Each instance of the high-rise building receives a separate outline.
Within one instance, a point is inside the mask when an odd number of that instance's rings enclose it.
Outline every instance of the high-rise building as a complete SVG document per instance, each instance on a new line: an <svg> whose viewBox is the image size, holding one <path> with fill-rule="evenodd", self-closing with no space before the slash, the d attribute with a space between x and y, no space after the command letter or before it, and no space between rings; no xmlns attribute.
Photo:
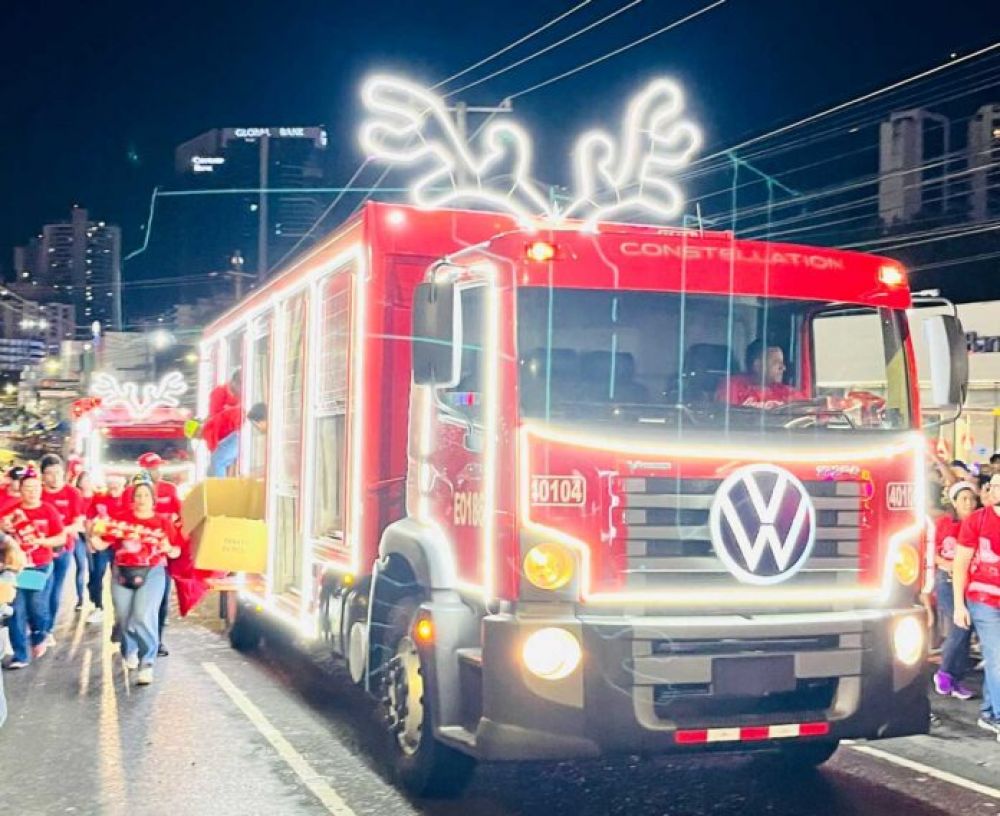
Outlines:
<svg viewBox="0 0 1000 816"><path fill-rule="evenodd" d="M949 177L951 170L949 119L921 108L892 112L888 121L882 123L880 129L879 176L879 213L883 227L890 228L906 224L918 218L942 214L947 210L950 202Z"/></svg>
<svg viewBox="0 0 1000 816"><path fill-rule="evenodd" d="M27 300L66 304L73 307L75 315L88 323L96 321L114 330L121 329L122 320L121 283L121 232L118 226L91 220L86 209L74 206L67 221L45 225L39 234L25 246L14 249L14 280L10 285L11 290Z"/></svg>
<svg viewBox="0 0 1000 816"><path fill-rule="evenodd" d="M967 147L970 182L970 217L975 221L983 221L1000 215L1000 103L981 106L969 122Z"/></svg>
<svg viewBox="0 0 1000 816"><path fill-rule="evenodd" d="M309 190L321 186L324 176L322 158L328 142L326 131L321 127L257 127L253 128L227 128L210 130L179 146L175 152L175 168L185 188L212 190L235 189L247 191L238 194L205 196L203 201L187 207L188 214L183 231L183 240L188 246L183 264L187 272L224 268L228 258L238 250L246 260L248 270L258 271L275 263L305 235L322 213L324 199ZM204 225L209 218L214 227L205 231ZM262 194L262 189L276 191Z"/></svg>

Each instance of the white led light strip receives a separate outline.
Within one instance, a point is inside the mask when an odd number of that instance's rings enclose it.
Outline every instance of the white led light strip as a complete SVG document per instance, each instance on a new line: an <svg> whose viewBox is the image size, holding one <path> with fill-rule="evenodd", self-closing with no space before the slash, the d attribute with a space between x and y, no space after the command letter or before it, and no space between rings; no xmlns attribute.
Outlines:
<svg viewBox="0 0 1000 816"><path fill-rule="evenodd" d="M391 163L429 166L429 170L411 184L411 200L418 206L431 209L473 202L513 215L529 229L540 219L559 225L569 218L579 219L582 230L594 230L600 221L621 217L630 212L642 212L658 221L675 220L681 213L686 200L670 175L688 163L703 141L696 125L681 118L684 101L680 87L663 77L648 84L628 105L619 142L602 130L589 131L577 140L573 153L577 189L572 203L563 210L547 199L531 176L531 140L521 127L507 120L487 124L476 148L468 144L458 132L442 99L424 87L403 78L379 75L367 80L362 89L363 103L374 115L360 130L360 144L369 157Z"/></svg>
<svg viewBox="0 0 1000 816"><path fill-rule="evenodd" d="M148 383L141 386L135 382L121 382L114 376L106 372L98 372L93 375L91 394L100 399L102 408L123 407L132 419L143 419L159 408L178 408L180 404L179 397L187 392L187 384L182 374L175 371L164 375L158 383Z"/></svg>

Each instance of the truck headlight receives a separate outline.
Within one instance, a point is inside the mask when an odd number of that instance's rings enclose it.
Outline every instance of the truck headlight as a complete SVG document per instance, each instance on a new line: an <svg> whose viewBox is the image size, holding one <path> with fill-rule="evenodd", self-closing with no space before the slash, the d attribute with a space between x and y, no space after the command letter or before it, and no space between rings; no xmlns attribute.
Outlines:
<svg viewBox="0 0 1000 816"><path fill-rule="evenodd" d="M920 577L922 566L920 556L916 548L908 544L904 544L898 548L895 556L894 569L897 580L905 586L910 586Z"/></svg>
<svg viewBox="0 0 1000 816"><path fill-rule="evenodd" d="M582 651L579 640L571 633L565 629L554 627L547 627L535 631L526 639L522 648L522 658L527 669L539 678L547 680L560 680L569 676L578 666L582 658Z"/></svg>
<svg viewBox="0 0 1000 816"><path fill-rule="evenodd" d="M916 617L908 616L898 619L893 628L893 648L897 660L905 666L914 666L920 661L923 655L925 637L924 628Z"/></svg>
<svg viewBox="0 0 1000 816"><path fill-rule="evenodd" d="M564 587L573 577L575 566L574 556L567 548L560 544L549 542L545 542L534 546L526 553L523 564L524 574L531 584L540 589L553 591Z"/></svg>

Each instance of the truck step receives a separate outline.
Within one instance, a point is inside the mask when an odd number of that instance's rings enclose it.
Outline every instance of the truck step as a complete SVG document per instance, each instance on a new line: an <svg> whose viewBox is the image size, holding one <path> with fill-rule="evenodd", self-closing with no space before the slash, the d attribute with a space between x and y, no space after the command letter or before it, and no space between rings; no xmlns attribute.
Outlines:
<svg viewBox="0 0 1000 816"><path fill-rule="evenodd" d="M476 743L476 738L474 733L461 726L444 726L439 729L439 735L442 740L470 748L474 748Z"/></svg>
<svg viewBox="0 0 1000 816"><path fill-rule="evenodd" d="M456 650L460 662L481 670L483 661L481 648L464 648Z"/></svg>

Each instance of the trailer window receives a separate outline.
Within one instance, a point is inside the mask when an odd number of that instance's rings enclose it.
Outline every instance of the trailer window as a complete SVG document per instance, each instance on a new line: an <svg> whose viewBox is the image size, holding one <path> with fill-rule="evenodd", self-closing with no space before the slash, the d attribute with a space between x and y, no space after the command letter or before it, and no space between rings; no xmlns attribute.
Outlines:
<svg viewBox="0 0 1000 816"><path fill-rule="evenodd" d="M247 406L252 406L259 403L268 404L270 398L271 320L270 315L255 322L251 353L250 390ZM253 475L261 475L265 472L267 455L267 434L251 432L248 472Z"/></svg>
<svg viewBox="0 0 1000 816"><path fill-rule="evenodd" d="M341 539L344 526L343 510L344 502L346 461L345 437L349 368L351 292L352 276L349 269L330 276L321 285L320 333L321 337L318 398L316 410L315 443L315 499L312 536Z"/></svg>

